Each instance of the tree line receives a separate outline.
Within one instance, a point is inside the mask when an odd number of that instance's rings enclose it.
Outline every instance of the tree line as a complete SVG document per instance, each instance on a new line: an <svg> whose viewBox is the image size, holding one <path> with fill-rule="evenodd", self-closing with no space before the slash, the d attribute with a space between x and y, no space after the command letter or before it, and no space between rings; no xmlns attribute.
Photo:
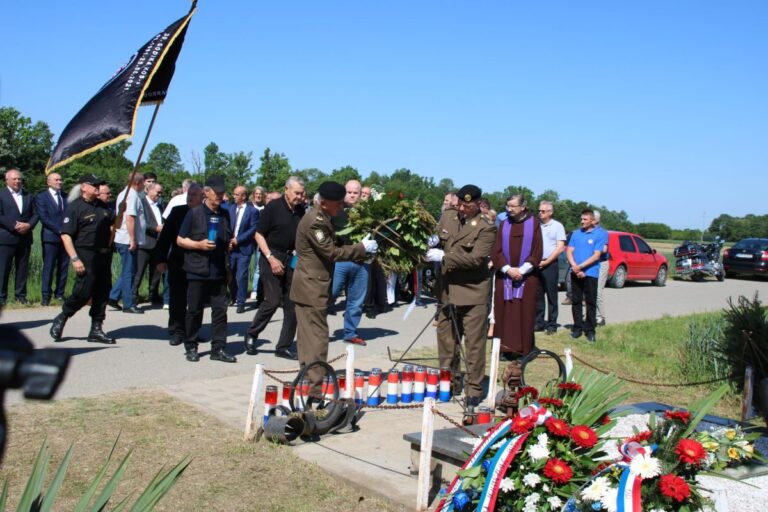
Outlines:
<svg viewBox="0 0 768 512"><path fill-rule="evenodd" d="M216 142L211 142L199 153L193 152L186 167L178 148L170 142L160 142L151 149L140 167L141 172L154 172L169 194L185 179L192 178L202 183L209 174L222 174L231 188L240 183L250 188L258 184L270 191L281 191L285 180L293 174L303 178L310 193L316 190L320 183L329 179L344 183L353 178L380 191L397 191L420 199L433 214L438 215L445 193L459 188L450 178L437 181L430 177L423 177L406 168L397 169L388 174L372 171L365 177L355 167L343 166L328 173L316 168L294 169L286 155L266 148L255 163L253 152L240 151L231 153L222 152ZM11 107L0 107L0 171L16 166L24 172L26 190L41 191L45 186L44 169L53 148L53 134L45 122L32 120ZM698 240L705 234L696 229L676 230L662 223L632 223L624 210L616 211L587 201L562 198L555 190L547 189L538 194L523 185L508 186L500 191L486 191L484 195L495 210L502 212L508 195L520 193L527 199L532 210L542 200L550 200L555 206L555 216L569 230L578 229L580 212L586 207L601 210L603 226L609 229L635 232L647 238L679 240L683 239ZM65 188L69 189L83 173L92 172L109 182L113 189L121 191L134 164L124 155L132 143L126 140L87 155L61 168ZM722 214L713 221L709 229L710 236L719 235L729 241L748 236L768 236L768 216L748 216L741 219Z"/></svg>

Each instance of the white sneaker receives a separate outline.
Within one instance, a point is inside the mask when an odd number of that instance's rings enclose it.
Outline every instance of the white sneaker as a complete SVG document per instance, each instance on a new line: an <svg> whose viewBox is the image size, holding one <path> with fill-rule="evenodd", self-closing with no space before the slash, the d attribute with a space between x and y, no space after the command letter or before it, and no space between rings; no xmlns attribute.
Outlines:
<svg viewBox="0 0 768 512"><path fill-rule="evenodd" d="M252 292L250 295L250 299L252 300L256 300L257 298L257 292Z"/></svg>
<svg viewBox="0 0 768 512"><path fill-rule="evenodd" d="M169 310L169 304L164 304L163 306L163 310Z"/></svg>

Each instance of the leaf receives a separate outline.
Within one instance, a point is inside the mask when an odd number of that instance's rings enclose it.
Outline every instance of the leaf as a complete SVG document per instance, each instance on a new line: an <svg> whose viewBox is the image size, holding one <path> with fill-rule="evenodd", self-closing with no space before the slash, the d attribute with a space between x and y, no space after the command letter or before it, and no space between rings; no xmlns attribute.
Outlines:
<svg viewBox="0 0 768 512"><path fill-rule="evenodd" d="M73 448L71 444L62 461L59 465L55 475L51 483L45 493L44 499L40 509L41 512L45 512L52 510L53 504L58 494L61 485L63 481L72 456ZM5 509L0 505L0 511Z"/></svg>
<svg viewBox="0 0 768 512"><path fill-rule="evenodd" d="M16 510L20 512L25 512L32 509L34 504L39 503L43 482L47 469L50 460L50 456L48 452L47 439L45 439L40 448L32 467L30 476L27 482Z"/></svg>

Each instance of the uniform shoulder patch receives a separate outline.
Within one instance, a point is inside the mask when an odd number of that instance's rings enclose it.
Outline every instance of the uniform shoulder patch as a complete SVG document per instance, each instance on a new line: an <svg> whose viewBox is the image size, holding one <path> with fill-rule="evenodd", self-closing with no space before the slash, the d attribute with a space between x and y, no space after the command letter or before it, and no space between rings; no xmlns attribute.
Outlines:
<svg viewBox="0 0 768 512"><path fill-rule="evenodd" d="M325 218L321 215L319 213L316 217L316 220L319 221L323 221L324 219Z"/></svg>
<svg viewBox="0 0 768 512"><path fill-rule="evenodd" d="M323 242L325 239L325 233L321 230L319 229L315 231L314 235L318 242Z"/></svg>
<svg viewBox="0 0 768 512"><path fill-rule="evenodd" d="M69 223L70 221L69 217L65 217L62 222L65 223Z"/></svg>

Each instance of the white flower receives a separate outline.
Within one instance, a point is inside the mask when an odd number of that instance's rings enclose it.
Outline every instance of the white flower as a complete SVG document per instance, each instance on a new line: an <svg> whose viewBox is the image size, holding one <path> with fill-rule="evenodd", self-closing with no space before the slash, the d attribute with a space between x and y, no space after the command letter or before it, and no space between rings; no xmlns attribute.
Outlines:
<svg viewBox="0 0 768 512"><path fill-rule="evenodd" d="M546 433L542 433L537 436L538 444L544 446L546 446L548 442L549 438L547 434Z"/></svg>
<svg viewBox="0 0 768 512"><path fill-rule="evenodd" d="M651 454L645 453L637 455L633 458L630 464L630 472L635 475L639 475L644 479L648 479L653 478L659 475L661 470L661 466L659 460L651 456Z"/></svg>
<svg viewBox="0 0 768 512"><path fill-rule="evenodd" d="M539 475L535 473L527 473L523 478L523 482L526 486L530 487L534 487L540 483L541 479Z"/></svg>
<svg viewBox="0 0 768 512"><path fill-rule="evenodd" d="M533 493L525 498L525 504L522 512L537 512L539 508L538 503L540 499L540 495L537 493Z"/></svg>
<svg viewBox="0 0 768 512"><path fill-rule="evenodd" d="M548 448L539 444L529 446L528 453L532 460L535 461L548 458L550 453Z"/></svg>
<svg viewBox="0 0 768 512"><path fill-rule="evenodd" d="M581 493L582 497L587 500L594 501L600 501L609 486L609 482L607 478L603 476L594 479L590 485L585 489Z"/></svg>
<svg viewBox="0 0 768 512"><path fill-rule="evenodd" d="M609 512L617 512L617 506L618 488L614 487L609 487L605 492L601 498L601 502L604 508Z"/></svg>
<svg viewBox="0 0 768 512"><path fill-rule="evenodd" d="M542 491L546 493L548 493L550 491L550 487L546 484L543 484L542 487Z"/></svg>
<svg viewBox="0 0 768 512"><path fill-rule="evenodd" d="M504 478L503 478L500 484L500 490L503 492L510 492L514 490L514 480L510 478L506 477Z"/></svg>
<svg viewBox="0 0 768 512"><path fill-rule="evenodd" d="M662 509L658 508L653 508L655 509L652 509L648 512L666 512Z"/></svg>
<svg viewBox="0 0 768 512"><path fill-rule="evenodd" d="M558 508L562 506L563 504L562 500L558 497L556 496L552 496L547 499L547 501L553 510Z"/></svg>

